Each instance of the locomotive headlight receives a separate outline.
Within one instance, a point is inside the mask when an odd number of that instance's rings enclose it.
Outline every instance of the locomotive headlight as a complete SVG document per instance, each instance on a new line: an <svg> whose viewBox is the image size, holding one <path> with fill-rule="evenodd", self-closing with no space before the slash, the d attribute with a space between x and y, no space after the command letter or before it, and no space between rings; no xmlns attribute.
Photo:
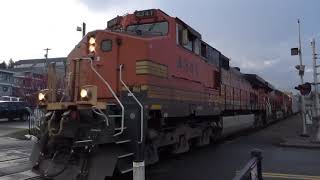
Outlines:
<svg viewBox="0 0 320 180"><path fill-rule="evenodd" d="M97 103L97 86L91 85L85 85L80 88L79 97L80 98L78 102L77 100L77 103L84 104L91 104L93 105Z"/></svg>
<svg viewBox="0 0 320 180"><path fill-rule="evenodd" d="M88 98L89 94L88 90L86 89L81 89L80 93L80 97L83 98Z"/></svg>
<svg viewBox="0 0 320 180"><path fill-rule="evenodd" d="M45 94L45 93L40 92L38 95L38 100L40 101L44 101L46 99Z"/></svg>
<svg viewBox="0 0 320 180"><path fill-rule="evenodd" d="M91 53L95 52L95 45L89 45L89 52Z"/></svg>
<svg viewBox="0 0 320 180"><path fill-rule="evenodd" d="M95 37L90 37L89 40L89 44L91 45L93 45L97 42L96 41Z"/></svg>
<svg viewBox="0 0 320 180"><path fill-rule="evenodd" d="M96 38L93 36L89 38L88 41L88 46L89 44L88 49L89 53L94 53L96 49L95 50L96 42Z"/></svg>

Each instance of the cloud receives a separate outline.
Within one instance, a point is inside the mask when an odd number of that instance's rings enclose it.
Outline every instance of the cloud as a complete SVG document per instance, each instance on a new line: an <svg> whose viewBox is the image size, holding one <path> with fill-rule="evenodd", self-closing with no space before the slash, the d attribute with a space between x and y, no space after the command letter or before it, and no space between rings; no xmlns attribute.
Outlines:
<svg viewBox="0 0 320 180"><path fill-rule="evenodd" d="M81 38L81 34L74 29L86 21L88 31L105 28L108 20L116 16L142 9L160 8L172 16L177 16L201 33L204 40L232 59L231 65L240 67L244 73L256 73L278 87L290 89L300 81L294 66L299 63L298 56L290 57L290 48L298 46L296 17L301 17L303 56L303 61L307 68L312 66L311 56L310 39L316 36L319 41L320 33L320 25L318 21L318 8L320 4L317 0L304 1L294 0L284 0L280 2L276 0L263 1L249 0L244 1L222 0L202 0L199 4L193 1L177 0L87 0L30 0L26 1L16 0L0 1L0 16L2 40L0 44L0 59L7 60L11 58L15 60L30 58L42 58L44 53L43 49L48 47L52 49L49 53L49 57L66 56ZM306 73L304 81L312 81L312 73Z"/></svg>
<svg viewBox="0 0 320 180"><path fill-rule="evenodd" d="M276 58L276 59L265 60L264 59L263 64L267 66L271 66L277 64L280 60L280 58Z"/></svg>
<svg viewBox="0 0 320 180"><path fill-rule="evenodd" d="M154 0L138 0L140 1L132 0L121 0L123 1L115 0L76 0L80 3L87 7L89 11L97 13L99 13L108 11L122 13L124 14L129 12L128 11L132 12L135 10L139 10L147 8L156 8L156 1Z"/></svg>
<svg viewBox="0 0 320 180"><path fill-rule="evenodd" d="M306 68L305 71L306 73L310 73L314 71L313 70L312 68Z"/></svg>

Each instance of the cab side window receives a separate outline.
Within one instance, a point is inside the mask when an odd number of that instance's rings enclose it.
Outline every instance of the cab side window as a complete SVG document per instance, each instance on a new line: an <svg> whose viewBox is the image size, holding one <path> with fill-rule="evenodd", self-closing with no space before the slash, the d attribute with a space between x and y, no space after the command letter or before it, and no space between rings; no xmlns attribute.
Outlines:
<svg viewBox="0 0 320 180"><path fill-rule="evenodd" d="M200 39L189 31L188 28L185 27L180 24L177 23L176 26L176 41L177 45L179 45L199 55L200 53Z"/></svg>

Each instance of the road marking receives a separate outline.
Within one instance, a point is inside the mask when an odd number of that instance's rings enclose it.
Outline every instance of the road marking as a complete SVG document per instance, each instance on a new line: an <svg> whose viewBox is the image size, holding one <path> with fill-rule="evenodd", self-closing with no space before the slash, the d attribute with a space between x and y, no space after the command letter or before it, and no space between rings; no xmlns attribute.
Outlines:
<svg viewBox="0 0 320 180"><path fill-rule="evenodd" d="M300 180L320 180L320 176L301 175L295 174L276 173L268 172L263 172L263 177L267 178L271 178L271 179L275 178L279 179L283 179ZM236 171L236 175L237 174L241 171Z"/></svg>
<svg viewBox="0 0 320 180"><path fill-rule="evenodd" d="M320 176L301 175L293 174L278 173L264 172L263 175L263 177L268 178L286 179L303 180L320 180Z"/></svg>

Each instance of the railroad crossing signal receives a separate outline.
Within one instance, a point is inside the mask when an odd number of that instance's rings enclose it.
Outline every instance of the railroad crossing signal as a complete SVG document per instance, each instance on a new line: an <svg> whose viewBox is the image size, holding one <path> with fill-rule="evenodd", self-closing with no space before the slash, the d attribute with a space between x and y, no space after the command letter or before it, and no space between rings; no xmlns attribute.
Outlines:
<svg viewBox="0 0 320 180"><path fill-rule="evenodd" d="M292 56L299 55L300 51L299 52L299 48L291 48L291 54Z"/></svg>
<svg viewBox="0 0 320 180"><path fill-rule="evenodd" d="M298 71L299 69L299 75L304 75L305 67L305 65L296 65L295 67Z"/></svg>
<svg viewBox="0 0 320 180"><path fill-rule="evenodd" d="M299 90L301 94L301 95L305 96L310 94L311 90L311 83L307 83L309 82L305 83L301 85L296 86L295 89Z"/></svg>

